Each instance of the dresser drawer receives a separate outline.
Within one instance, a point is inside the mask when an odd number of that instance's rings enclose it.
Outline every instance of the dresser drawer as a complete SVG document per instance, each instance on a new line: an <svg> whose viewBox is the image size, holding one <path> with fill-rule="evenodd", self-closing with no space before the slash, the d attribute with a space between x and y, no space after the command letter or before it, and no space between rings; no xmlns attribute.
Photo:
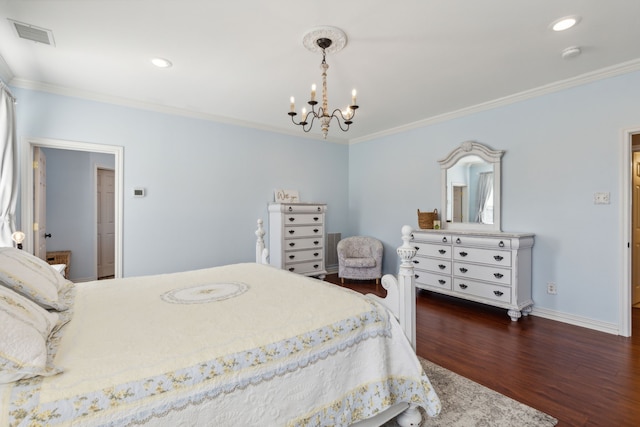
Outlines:
<svg viewBox="0 0 640 427"><path fill-rule="evenodd" d="M281 209L285 214L290 213L315 213L313 212L322 213L325 209L325 205L303 204L294 204L288 205L286 204L281 206Z"/></svg>
<svg viewBox="0 0 640 427"><path fill-rule="evenodd" d="M489 249L485 249L462 247L456 247L453 250L453 259L468 262L481 263L507 267L511 267L511 252L507 251L500 251Z"/></svg>
<svg viewBox="0 0 640 427"><path fill-rule="evenodd" d="M302 249L323 248L323 240L320 235L319 237L306 238L294 239L290 239L285 241L285 251L296 249L297 250Z"/></svg>
<svg viewBox="0 0 640 427"><path fill-rule="evenodd" d="M462 235L460 236L454 236L453 241L454 245L458 246L470 246L490 248L501 249L511 249L511 240L506 238L504 239L492 237L484 237L468 236Z"/></svg>
<svg viewBox="0 0 640 427"><path fill-rule="evenodd" d="M463 263L458 262L454 262L453 267L453 275L459 277L466 277L473 279L487 281L509 285L511 284L511 270L492 266L487 266Z"/></svg>
<svg viewBox="0 0 640 427"><path fill-rule="evenodd" d="M417 255L419 256L434 257L447 259L451 259L452 249L451 245L432 244L417 242L413 242L413 246L418 250Z"/></svg>
<svg viewBox="0 0 640 427"><path fill-rule="evenodd" d="M319 214L285 214L285 225L297 225L318 224L322 224L322 216Z"/></svg>
<svg viewBox="0 0 640 427"><path fill-rule="evenodd" d="M422 233L414 231L413 236L413 241L416 242L435 243L452 244L452 237L450 234L434 233Z"/></svg>
<svg viewBox="0 0 640 427"><path fill-rule="evenodd" d="M466 280L459 278L454 278L454 291L464 294L468 294L494 301L500 301L508 304L511 303L511 288L503 286L476 282L472 280Z"/></svg>
<svg viewBox="0 0 640 427"><path fill-rule="evenodd" d="M416 283L417 286L424 285L437 288L451 290L451 277L436 274L421 270L415 269L414 272Z"/></svg>
<svg viewBox="0 0 640 427"><path fill-rule="evenodd" d="M308 226L285 226L285 230L284 233L285 239L302 237L317 236L323 236L324 230L322 225L312 225Z"/></svg>
<svg viewBox="0 0 640 427"><path fill-rule="evenodd" d="M313 261L298 263L285 263L284 270L300 274L304 274L324 271L324 265L323 260L316 260L318 261Z"/></svg>
<svg viewBox="0 0 640 427"><path fill-rule="evenodd" d="M415 268L422 270L427 271L437 272L443 274L451 274L451 261L444 260L440 259L435 259L419 257L415 257L413 261Z"/></svg>
<svg viewBox="0 0 640 427"><path fill-rule="evenodd" d="M286 251L285 254L285 263L298 262L314 260L321 260L323 257L323 248L318 248L314 250L308 250Z"/></svg>

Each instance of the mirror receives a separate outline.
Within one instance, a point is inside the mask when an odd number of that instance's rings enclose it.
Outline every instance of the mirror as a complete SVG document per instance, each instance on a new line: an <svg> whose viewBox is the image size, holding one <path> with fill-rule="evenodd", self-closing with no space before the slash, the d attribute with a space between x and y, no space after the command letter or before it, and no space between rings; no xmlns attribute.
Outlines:
<svg viewBox="0 0 640 427"><path fill-rule="evenodd" d="M445 158L439 161L441 168L441 220L442 228L460 230L474 230L501 231L501 159L504 151L493 150L486 146L473 141L465 141Z"/></svg>

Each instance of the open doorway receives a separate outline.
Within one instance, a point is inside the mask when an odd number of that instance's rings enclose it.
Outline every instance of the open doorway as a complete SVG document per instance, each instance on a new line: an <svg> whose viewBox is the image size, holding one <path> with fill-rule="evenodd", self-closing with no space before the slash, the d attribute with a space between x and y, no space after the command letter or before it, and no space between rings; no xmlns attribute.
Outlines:
<svg viewBox="0 0 640 427"><path fill-rule="evenodd" d="M634 310L640 310L640 133L636 133L631 135L632 166L631 181L632 194L631 223L632 234L631 269L631 305Z"/></svg>
<svg viewBox="0 0 640 427"><path fill-rule="evenodd" d="M69 155L74 152L91 156L93 162L96 166L105 166L98 159L102 155L108 155L113 161L106 169L113 169L113 224L114 228L113 237L113 277L122 277L122 226L123 210L122 204L123 190L123 147L68 141L34 138L27 138L23 144L21 156L21 224L26 236L24 243L25 249L32 253L34 249L34 230L30 224L34 224L34 189L33 165L35 148L61 150L66 150ZM88 204L91 211L92 231L91 239L94 255L90 265L94 272L89 276L80 278L80 280L97 278L97 235L96 204L95 197ZM73 229L67 229L63 234L67 239L73 237ZM90 183L93 187L92 191L95 195L95 183ZM64 197L65 192L58 192L60 197ZM53 235L50 224L48 234ZM93 181L89 177L86 181Z"/></svg>

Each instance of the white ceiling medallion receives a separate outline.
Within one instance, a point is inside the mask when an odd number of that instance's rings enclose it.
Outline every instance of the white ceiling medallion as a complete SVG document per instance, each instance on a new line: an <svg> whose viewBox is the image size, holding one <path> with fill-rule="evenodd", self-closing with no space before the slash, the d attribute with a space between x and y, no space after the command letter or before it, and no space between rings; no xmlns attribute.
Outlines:
<svg viewBox="0 0 640 427"><path fill-rule="evenodd" d="M312 52L321 52L324 50L316 43L320 39L327 39L331 40L331 45L325 49L325 53L335 53L340 51L346 46L347 40L346 34L338 28L329 26L319 26L308 31L303 38L303 45Z"/></svg>

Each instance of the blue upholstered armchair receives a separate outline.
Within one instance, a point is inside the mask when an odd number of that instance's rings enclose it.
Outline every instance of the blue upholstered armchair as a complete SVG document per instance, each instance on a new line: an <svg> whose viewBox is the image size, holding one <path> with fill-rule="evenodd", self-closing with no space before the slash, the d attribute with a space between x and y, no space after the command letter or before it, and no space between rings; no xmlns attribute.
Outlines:
<svg viewBox="0 0 640 427"><path fill-rule="evenodd" d="M380 241L372 237L356 236L343 239L338 242L337 249L339 264L339 269L338 276L343 284L345 279L368 280L375 279L378 285L382 274L383 245Z"/></svg>

